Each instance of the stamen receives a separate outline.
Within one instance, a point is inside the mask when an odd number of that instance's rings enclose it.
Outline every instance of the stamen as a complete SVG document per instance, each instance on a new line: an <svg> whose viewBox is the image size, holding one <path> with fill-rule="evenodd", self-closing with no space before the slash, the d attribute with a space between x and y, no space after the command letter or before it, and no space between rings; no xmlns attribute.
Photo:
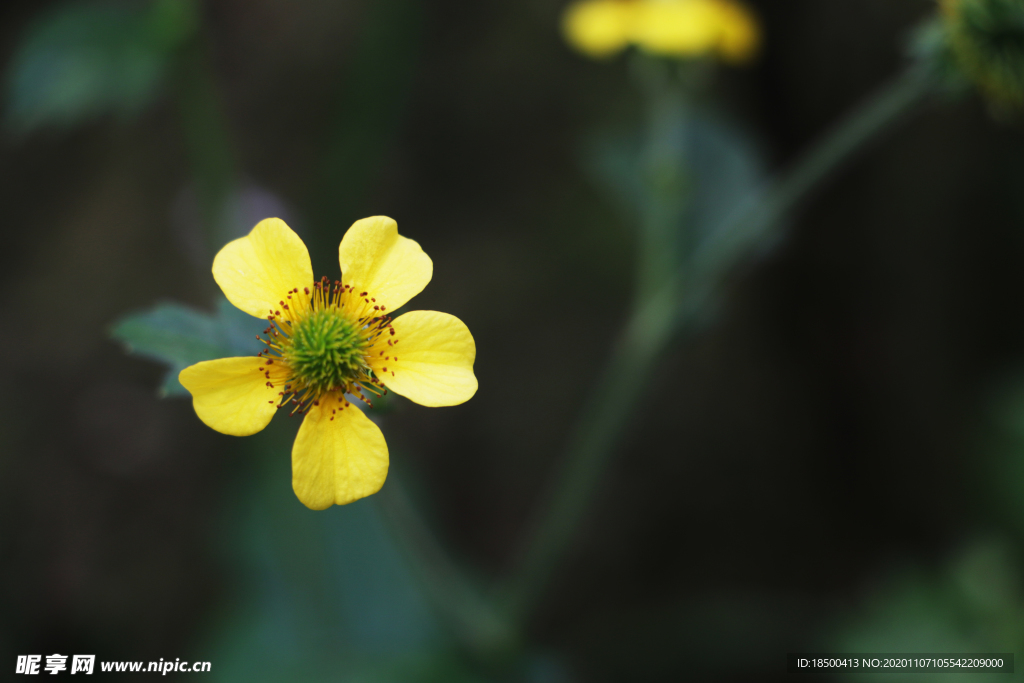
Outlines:
<svg viewBox="0 0 1024 683"><path fill-rule="evenodd" d="M341 281L322 277L309 287L291 289L279 303L281 310L270 309L267 318L269 325L257 339L266 346L256 356L265 362L257 368L266 377L269 389L279 387L277 408L292 404L291 415L305 415L313 407L319 407L325 396L337 397L338 405L329 419L333 420L338 411L352 406L345 396L355 396L372 408L371 396L386 396L387 390L369 365L371 349L380 349L379 357L392 360L379 345L380 336L385 336L389 346L397 343L390 317L384 314L385 307L364 291L357 296L354 287ZM280 376L276 381L271 374L271 365Z"/></svg>

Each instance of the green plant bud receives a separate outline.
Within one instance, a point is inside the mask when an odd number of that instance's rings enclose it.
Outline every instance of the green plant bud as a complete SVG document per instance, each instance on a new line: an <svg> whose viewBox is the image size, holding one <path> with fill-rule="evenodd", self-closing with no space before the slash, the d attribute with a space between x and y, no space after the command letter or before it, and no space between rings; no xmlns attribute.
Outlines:
<svg viewBox="0 0 1024 683"><path fill-rule="evenodd" d="M949 43L958 66L991 98L998 103L1019 107L1024 105L1024 0L942 0L942 7Z"/></svg>

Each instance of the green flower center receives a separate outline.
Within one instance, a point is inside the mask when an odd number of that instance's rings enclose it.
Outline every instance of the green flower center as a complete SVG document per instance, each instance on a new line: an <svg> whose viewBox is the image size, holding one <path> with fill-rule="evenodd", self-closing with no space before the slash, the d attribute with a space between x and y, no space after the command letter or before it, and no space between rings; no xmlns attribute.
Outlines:
<svg viewBox="0 0 1024 683"><path fill-rule="evenodd" d="M365 361L366 341L357 325L336 309L321 309L313 311L292 325L289 343L282 350L282 355L292 371L295 384L318 396L337 388L347 388L354 381L360 378L367 367Z"/></svg>
<svg viewBox="0 0 1024 683"><path fill-rule="evenodd" d="M289 290L276 308L267 317L270 326L264 330L265 337L256 337L267 346L258 356L266 362L257 369L264 375L268 387L278 389L278 408L290 403L296 405L291 414L305 414L326 395L331 394L347 407L344 395L352 394L373 408L371 400L363 391L378 397L387 393L382 382L376 378L368 362L370 352L380 341L386 341L389 349L397 341L390 317L383 312L384 307L365 291L357 294L352 285L336 281L332 283L325 277L300 291L298 287Z"/></svg>

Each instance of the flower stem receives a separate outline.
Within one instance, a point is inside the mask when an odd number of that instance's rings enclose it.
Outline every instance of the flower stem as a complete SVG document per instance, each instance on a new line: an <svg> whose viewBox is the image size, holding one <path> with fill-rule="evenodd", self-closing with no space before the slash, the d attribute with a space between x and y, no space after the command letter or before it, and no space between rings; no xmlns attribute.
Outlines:
<svg viewBox="0 0 1024 683"><path fill-rule="evenodd" d="M710 298L733 267L773 234L790 211L849 157L929 95L934 81L925 71L912 67L856 110L808 152L790 171L751 199L732 222L696 247L685 268L676 271L649 297L634 308L568 442L562 468L527 546L501 596L513 626L521 627L541 596L553 571L569 549L571 539L598 491L602 477L661 355L678 332L689 327L703 313Z"/></svg>
<svg viewBox="0 0 1024 683"><path fill-rule="evenodd" d="M845 161L932 93L937 83L934 73L916 64L886 85L824 136L790 171L752 199L727 229L721 231L695 252L696 278L717 277L743 256L745 250L762 243L767 235L777 229L789 212Z"/></svg>
<svg viewBox="0 0 1024 683"><path fill-rule="evenodd" d="M480 660L501 659L513 648L514 633L508 628L508 624L484 597L483 593L457 563L453 561L416 510L397 477L392 474L384 488L373 498L391 529L395 538L423 586L431 603L460 642Z"/></svg>
<svg viewBox="0 0 1024 683"><path fill-rule="evenodd" d="M186 149L195 185L201 218L204 225L205 246L212 256L223 244L234 236L224 231L224 209L237 180L236 160L228 125L210 63L207 45L201 33L181 48L174 75L175 98Z"/></svg>

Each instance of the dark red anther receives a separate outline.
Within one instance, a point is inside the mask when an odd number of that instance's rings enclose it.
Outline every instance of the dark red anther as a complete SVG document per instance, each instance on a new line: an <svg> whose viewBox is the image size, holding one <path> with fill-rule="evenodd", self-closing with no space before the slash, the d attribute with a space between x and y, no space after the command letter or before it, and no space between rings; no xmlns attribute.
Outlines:
<svg viewBox="0 0 1024 683"><path fill-rule="evenodd" d="M359 294L360 297L364 297L366 296L368 292L365 291Z"/></svg>
<svg viewBox="0 0 1024 683"><path fill-rule="evenodd" d="M381 312L382 311L386 310L386 306L382 305L380 307Z"/></svg>
<svg viewBox="0 0 1024 683"><path fill-rule="evenodd" d="M310 293L308 287L303 289L306 295L309 295Z"/></svg>
<svg viewBox="0 0 1024 683"><path fill-rule="evenodd" d="M372 300L375 304L376 300L376 299L371 297L371 302Z"/></svg>
<svg viewBox="0 0 1024 683"><path fill-rule="evenodd" d="M267 362L268 366L273 364L273 360L271 359L267 360Z"/></svg>
<svg viewBox="0 0 1024 683"><path fill-rule="evenodd" d="M380 310L380 307L376 305L374 307L375 310Z"/></svg>

